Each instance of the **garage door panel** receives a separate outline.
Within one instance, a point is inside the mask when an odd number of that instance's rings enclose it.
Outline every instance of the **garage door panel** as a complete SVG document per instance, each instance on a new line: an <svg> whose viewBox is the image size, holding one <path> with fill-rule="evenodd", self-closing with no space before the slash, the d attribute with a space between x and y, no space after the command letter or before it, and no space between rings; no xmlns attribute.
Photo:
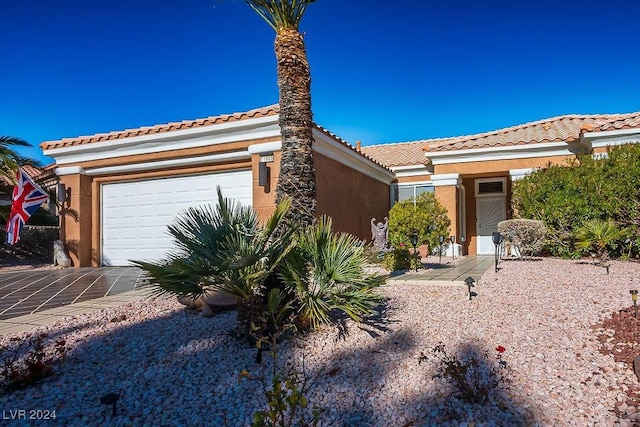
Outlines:
<svg viewBox="0 0 640 427"><path fill-rule="evenodd" d="M252 183L251 170L225 173L158 179L142 181L107 184L103 184L102 189L101 231L102 235L102 264L107 265L130 265L129 260L141 260L150 261L164 258L173 247L171 238L167 231L167 226L173 222L179 213L193 206L213 205L217 203L216 187L220 186L224 197L235 199L246 206L250 206L252 199Z"/></svg>

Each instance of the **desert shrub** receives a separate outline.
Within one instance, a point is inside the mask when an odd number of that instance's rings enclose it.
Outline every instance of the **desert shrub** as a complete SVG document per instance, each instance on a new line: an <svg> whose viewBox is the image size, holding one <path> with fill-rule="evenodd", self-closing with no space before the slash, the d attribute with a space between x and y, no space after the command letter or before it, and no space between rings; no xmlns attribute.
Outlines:
<svg viewBox="0 0 640 427"><path fill-rule="evenodd" d="M447 209L438 201L433 193L426 192L419 195L415 200L415 205L413 199L403 201L396 203L390 211L389 216L389 240L393 247L399 248L401 244L409 245L410 240L409 237L414 231L418 233L418 246L423 245L428 245L431 249L438 245L438 237L441 235L448 236L448 232L451 222L447 215Z"/></svg>
<svg viewBox="0 0 640 427"><path fill-rule="evenodd" d="M512 371L501 355L507 350L502 346L496 347L495 362L491 362L487 351L482 351L469 345L464 348L461 355L447 352L444 344L441 342L431 350L432 358L422 352L419 358L419 363L431 361L436 365L437 373L433 378L441 378L447 381L453 388L453 393L465 401L471 403L483 404L492 393L503 387L510 387Z"/></svg>
<svg viewBox="0 0 640 427"><path fill-rule="evenodd" d="M352 235L332 231L330 217L322 217L313 225L303 229L288 227L283 233L276 233L290 205L289 198L282 201L265 224L261 223L255 211L223 197L218 188L218 207L207 206L195 207L183 211L168 229L174 240L174 248L165 259L157 262L133 261L145 271L155 292L197 298L213 290L237 297L238 324L242 333L254 332L257 324L264 332L270 327L264 313L267 294L274 288L283 289L292 300L291 306L299 326L314 329L333 320L329 314L334 310L341 312L358 321L364 316L372 313L381 299L376 289L384 283L384 277L364 272L369 259L367 245Z"/></svg>
<svg viewBox="0 0 640 427"><path fill-rule="evenodd" d="M507 239L513 243L522 256L532 256L538 254L544 247L545 243L546 229L542 221L526 219L513 219L509 220L498 222L498 231Z"/></svg>
<svg viewBox="0 0 640 427"><path fill-rule="evenodd" d="M576 248L584 250L593 250L599 259L601 264L609 259L609 250L616 248L616 241L621 239L626 233L626 230L620 228L611 220L604 221L596 219L587 221L576 231Z"/></svg>
<svg viewBox="0 0 640 427"><path fill-rule="evenodd" d="M610 148L606 157L596 160L590 155L583 155L564 166L550 165L547 168L535 171L526 177L514 183L512 191L512 208L515 218L528 218L542 221L547 227L546 249L554 255L566 257L581 257L583 250L576 247L576 232L586 221L594 219L610 219L626 230L632 242L625 247L634 249L633 256L638 256L637 249L640 245L640 188L637 184L640 179L640 144L629 144ZM618 245L612 255L616 256L620 254L621 245Z"/></svg>
<svg viewBox="0 0 640 427"><path fill-rule="evenodd" d="M67 350L65 339L58 339L54 343L46 342L47 334L28 334L23 338L12 338L9 343L0 347L0 391L10 392L15 390L24 388L42 379L54 374L54 364L66 362Z"/></svg>
<svg viewBox="0 0 640 427"><path fill-rule="evenodd" d="M411 266L411 255L409 251L404 245L399 248L393 249L393 250L385 254L382 263L383 267L390 271L409 269Z"/></svg>

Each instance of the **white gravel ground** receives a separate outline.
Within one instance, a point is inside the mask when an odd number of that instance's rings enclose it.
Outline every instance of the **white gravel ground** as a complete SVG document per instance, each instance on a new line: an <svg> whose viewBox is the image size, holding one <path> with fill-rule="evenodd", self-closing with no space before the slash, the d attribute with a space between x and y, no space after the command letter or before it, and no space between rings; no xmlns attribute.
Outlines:
<svg viewBox="0 0 640 427"><path fill-rule="evenodd" d="M616 401L623 401L625 384L636 380L629 368L600 353L593 326L614 311L630 305L629 289L638 287L640 264L613 262L609 276L602 268L577 261L547 259L538 261L504 261L498 274L488 270L475 289L479 296L468 302L466 288L422 285L389 285L384 290L387 300L382 318L363 326L347 321L349 335L340 338L332 328L306 337L303 348L290 344L284 353L291 364L299 365L303 353L308 374L321 376L308 396L310 404L324 407L322 426L465 426L498 425L600 426L625 425L610 412ZM259 367L254 361L256 351L228 335L234 325L235 313L225 313L208 320L185 310L172 297L134 303L71 318L31 332L47 332L52 339L65 339L71 350L67 363L51 378L38 385L0 397L3 422L19 425L104 426L199 426L249 426L252 413L262 406L257 383L237 378L242 369L258 375ZM434 363L417 363L421 351L428 353L441 340L452 352L469 345L494 355L496 346L505 346L503 356L512 369L512 386L492 395L484 406L465 404L450 395L446 381L431 378L435 372ZM7 420L13 410L56 411L56 420ZM110 392L121 392L117 416L112 419L110 408L99 403L100 396ZM127 318L119 323L109 320L124 313ZM0 337L1 345L12 337Z"/></svg>

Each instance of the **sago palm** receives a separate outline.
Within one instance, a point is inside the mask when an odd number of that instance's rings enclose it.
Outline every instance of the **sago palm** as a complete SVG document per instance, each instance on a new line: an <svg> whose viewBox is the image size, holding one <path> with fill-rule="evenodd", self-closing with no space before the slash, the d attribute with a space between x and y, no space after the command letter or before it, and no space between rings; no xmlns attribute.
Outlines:
<svg viewBox="0 0 640 427"><path fill-rule="evenodd" d="M283 265L279 270L279 277L294 297L294 305L303 324L307 322L312 330L322 325L333 322L330 313L334 310L341 311L357 321L361 320L363 316L373 313L381 298L377 288L385 282L381 276L368 274L363 270L367 260L365 244L350 234L331 232L331 218L322 216L315 225L309 227L299 235L297 247L286 257Z"/></svg>
<svg viewBox="0 0 640 427"><path fill-rule="evenodd" d="M244 1L276 31L275 48L279 93L279 121L282 143L279 179L276 188L276 203L288 196L292 201L292 207L286 219L286 223L295 222L304 226L313 223L316 209L316 197L315 174L312 155L312 116L310 86L311 82L309 65L303 36L299 31L299 25L307 7L316 0L246 0Z"/></svg>
<svg viewBox="0 0 640 427"><path fill-rule="evenodd" d="M609 259L609 250L616 241L620 239L626 234L626 230L618 227L615 222L608 220L604 221L599 219L593 219L585 222L576 232L576 248L584 250L594 250L602 263Z"/></svg>
<svg viewBox="0 0 640 427"><path fill-rule="evenodd" d="M237 297L241 300L248 301L255 295L257 289L281 262L283 257L291 250L296 241L292 237L295 230L291 229L280 237L274 237L274 232L282 220L289 207L288 198L279 204L264 226L261 226L257 215L251 207L242 206L231 200L224 198L218 187L218 204L216 208L209 206L192 207L181 213L176 220L168 229L173 238L175 247L165 260L155 262L133 261L145 270L156 293L161 295L165 293L196 298L210 291L218 291Z"/></svg>

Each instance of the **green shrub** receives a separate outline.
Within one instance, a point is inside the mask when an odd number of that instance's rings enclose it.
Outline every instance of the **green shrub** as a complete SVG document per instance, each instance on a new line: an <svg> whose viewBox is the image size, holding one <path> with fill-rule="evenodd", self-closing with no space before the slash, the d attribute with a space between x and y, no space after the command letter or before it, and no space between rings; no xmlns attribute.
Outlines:
<svg viewBox="0 0 640 427"><path fill-rule="evenodd" d="M546 249L554 255L573 258L582 256L583 251L576 247L576 232L586 221L594 219L610 219L628 231L633 241L627 247L632 248L635 256L640 245L640 188L637 184L640 180L640 144L629 144L610 148L605 158L596 160L590 155L583 155L566 166L549 165L547 168L535 171L523 179L515 182L512 191L512 208L515 218L528 218L542 221L547 227ZM620 245L612 254L616 256L620 255Z"/></svg>
<svg viewBox="0 0 640 427"><path fill-rule="evenodd" d="M513 219L498 222L498 230L505 238L511 242L520 253L521 256L532 256L538 254L544 247L545 243L546 229L542 221L526 219Z"/></svg>
<svg viewBox="0 0 640 427"><path fill-rule="evenodd" d="M583 250L593 250L598 257L601 264L609 259L609 250L616 247L616 241L622 239L626 232L626 230L620 228L611 220L604 221L595 219L587 221L576 231L576 248Z"/></svg>
<svg viewBox="0 0 640 427"><path fill-rule="evenodd" d="M451 222L447 215L447 211L445 207L440 204L433 193L426 192L419 195L415 200L411 199L396 203L390 211L389 216L389 238L390 242L394 248L399 248L401 244L410 245L410 236L414 231L418 233L418 246L423 245L428 245L430 249L439 245L438 238L441 235L448 236Z"/></svg>
<svg viewBox="0 0 640 427"><path fill-rule="evenodd" d="M409 251L406 247L400 247L389 252L385 254L382 263L383 267L390 271L410 269L411 265L411 255Z"/></svg>

